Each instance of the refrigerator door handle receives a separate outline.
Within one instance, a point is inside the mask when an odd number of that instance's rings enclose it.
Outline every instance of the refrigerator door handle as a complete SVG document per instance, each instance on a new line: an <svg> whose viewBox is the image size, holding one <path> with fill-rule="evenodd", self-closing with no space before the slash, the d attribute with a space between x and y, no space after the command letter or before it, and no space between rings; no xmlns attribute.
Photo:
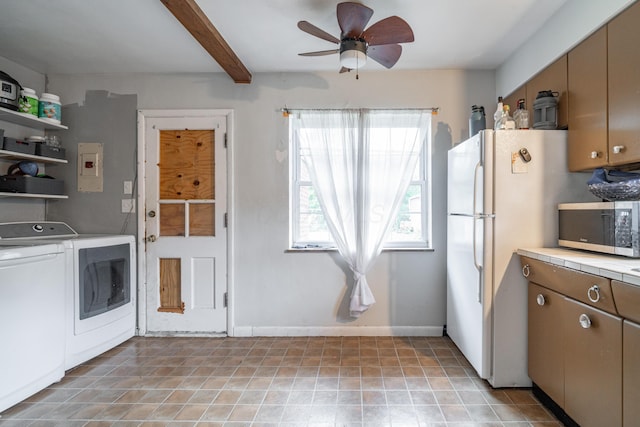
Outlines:
<svg viewBox="0 0 640 427"><path fill-rule="evenodd" d="M476 208L477 204L477 194L478 172L482 165L479 161L475 166L474 172L473 191L473 209L474 215L472 231L473 235L472 242L473 257L474 265L477 270L479 274L478 287L478 302L482 304L482 265L479 264L477 259L476 222L484 217L481 213L477 213Z"/></svg>
<svg viewBox="0 0 640 427"><path fill-rule="evenodd" d="M478 176L478 172L481 166L481 162L477 162L474 169L473 190L473 197L472 201L473 205L472 210L475 216L478 213L476 209L477 204L477 190Z"/></svg>
<svg viewBox="0 0 640 427"><path fill-rule="evenodd" d="M478 302L481 303L482 301L482 271L483 267L479 264L477 260L476 241L476 222L483 218L473 217L473 224L472 231L473 235L472 244L473 257L474 265L477 270L479 274L478 287Z"/></svg>

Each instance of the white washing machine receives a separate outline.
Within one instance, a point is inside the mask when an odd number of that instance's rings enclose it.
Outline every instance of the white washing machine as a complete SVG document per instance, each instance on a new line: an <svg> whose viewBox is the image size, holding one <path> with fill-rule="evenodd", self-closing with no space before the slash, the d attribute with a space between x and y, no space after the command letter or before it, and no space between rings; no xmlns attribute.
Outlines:
<svg viewBox="0 0 640 427"><path fill-rule="evenodd" d="M65 371L65 282L65 263L63 246L57 243L21 242L4 242L0 240L0 412L16 404L62 378Z"/></svg>
<svg viewBox="0 0 640 427"><path fill-rule="evenodd" d="M78 234L66 224L61 222L24 222L13 224L12 234L8 237L3 236L2 224L0 224L0 238L45 242L54 242L62 246L64 252L65 296L67 307L65 315L65 350L64 363L65 369L70 369L118 345L135 335L136 323L136 271L135 238L130 235Z"/></svg>

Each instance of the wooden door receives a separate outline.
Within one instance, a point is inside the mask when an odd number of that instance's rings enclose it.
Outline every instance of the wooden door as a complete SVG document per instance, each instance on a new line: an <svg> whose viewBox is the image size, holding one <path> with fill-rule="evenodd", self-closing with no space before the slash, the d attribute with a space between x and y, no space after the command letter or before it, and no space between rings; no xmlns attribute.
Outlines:
<svg viewBox="0 0 640 427"><path fill-rule="evenodd" d="M566 298L563 322L566 334L565 345L565 410L581 427L600 427L605 426L618 427L622 425L622 319L573 300Z"/></svg>
<svg viewBox="0 0 640 427"><path fill-rule="evenodd" d="M640 162L640 96L640 50L638 46L640 42L640 3L636 3L608 23L608 61L609 65L608 74L609 132L609 164L618 165Z"/></svg>
<svg viewBox="0 0 640 427"><path fill-rule="evenodd" d="M567 81L569 98L568 137L568 165L570 171L588 170L607 165L608 161L607 99L607 30L604 26L581 43L568 53L568 77Z"/></svg>
<svg viewBox="0 0 640 427"><path fill-rule="evenodd" d="M528 373L533 382L537 385L559 405L564 407L564 336L562 326L562 314L564 299L562 295L543 287L530 282L528 286Z"/></svg>
<svg viewBox="0 0 640 427"><path fill-rule="evenodd" d="M623 427L632 427L637 426L640 419L640 338L640 324L635 323L625 320L623 330L623 359L624 363L623 372Z"/></svg>
<svg viewBox="0 0 640 427"><path fill-rule="evenodd" d="M226 131L226 117L159 117L146 120L145 131L145 178L146 294L146 333L226 333L227 230L225 225L226 203L226 155L224 145L224 135Z"/></svg>

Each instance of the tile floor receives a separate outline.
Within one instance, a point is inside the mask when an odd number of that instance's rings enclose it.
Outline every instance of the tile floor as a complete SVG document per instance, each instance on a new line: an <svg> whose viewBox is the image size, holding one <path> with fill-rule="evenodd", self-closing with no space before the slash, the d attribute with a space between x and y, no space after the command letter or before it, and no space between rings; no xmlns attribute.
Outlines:
<svg viewBox="0 0 640 427"><path fill-rule="evenodd" d="M501 426L505 427L562 426L534 397L529 390L519 389L494 390L476 376L472 368L447 337L326 337L258 338L155 338L135 337L116 348L68 372L62 381L0 414L0 426L97 426L410 426Z"/></svg>

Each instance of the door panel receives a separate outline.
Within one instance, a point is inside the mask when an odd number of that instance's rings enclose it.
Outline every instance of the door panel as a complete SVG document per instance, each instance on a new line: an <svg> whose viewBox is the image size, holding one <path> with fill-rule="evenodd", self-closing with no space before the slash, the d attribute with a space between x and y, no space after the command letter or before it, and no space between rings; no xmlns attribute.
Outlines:
<svg viewBox="0 0 640 427"><path fill-rule="evenodd" d="M226 155L224 145L226 117L168 117L149 119L145 126L146 190L146 276L147 332L194 332L226 333L226 309L223 298L227 288L226 280L227 236L224 220L226 209Z"/></svg>
<svg viewBox="0 0 640 427"><path fill-rule="evenodd" d="M481 266L483 262L482 238L483 232L483 220L475 217L449 215L447 229L448 236L447 253L447 333L463 353L482 378L488 378L490 374L490 354L485 353L491 349L488 343L490 338L487 326L491 321L486 319L481 294L483 290L481 272L475 267L473 238L475 230L476 237L475 260Z"/></svg>
<svg viewBox="0 0 640 427"><path fill-rule="evenodd" d="M565 343L565 412L583 427L622 426L622 319L565 297L563 324L566 328Z"/></svg>
<svg viewBox="0 0 640 427"><path fill-rule="evenodd" d="M483 187L482 154L482 149L481 134L477 134L473 138L462 143L449 150L448 155L448 213L465 214L470 215L476 213L484 213L484 208L482 202ZM474 189L476 196L474 200ZM475 199L476 205L473 204Z"/></svg>
<svg viewBox="0 0 640 427"><path fill-rule="evenodd" d="M560 406L564 407L564 336L562 326L564 299L562 295L538 285L529 282L528 293L528 374L534 382Z"/></svg>

